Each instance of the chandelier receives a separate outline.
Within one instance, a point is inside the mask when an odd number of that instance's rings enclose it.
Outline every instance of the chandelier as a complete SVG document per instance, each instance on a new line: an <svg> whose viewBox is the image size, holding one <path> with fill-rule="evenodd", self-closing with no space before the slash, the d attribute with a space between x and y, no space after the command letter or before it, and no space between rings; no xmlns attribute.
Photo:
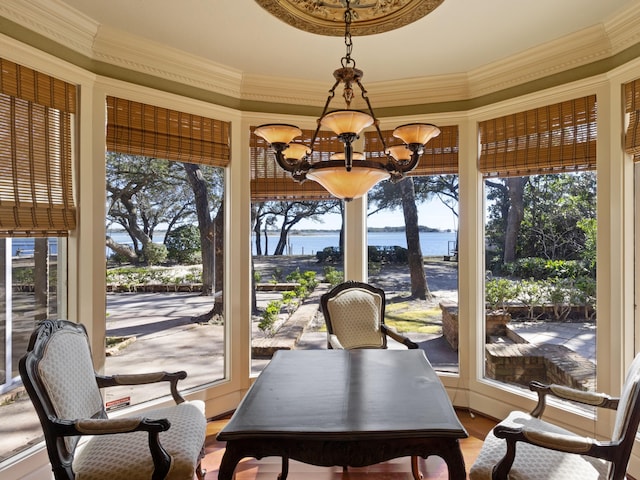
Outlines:
<svg viewBox="0 0 640 480"><path fill-rule="evenodd" d="M417 166L419 160L424 151L424 145L432 138L441 134L438 127L428 123L411 123L396 127L392 134L403 144L387 147L362 81L363 71L357 68L351 54L353 45L351 35L352 12L350 0L346 0L346 9L344 14L346 55L341 59L341 67L334 71L335 82L331 88L309 146L293 140L302 135L302 130L296 126L287 124L264 124L255 128L254 133L265 140L273 149L277 163L284 170L290 173L294 180L300 182L310 179L320 184L335 197L348 201L363 196L380 181L388 179L396 183ZM344 146L344 151L332 154L329 160L311 161L315 143L321 127L333 131ZM363 130L375 126L382 148L382 155L376 160L366 160L364 153L355 151L353 145ZM342 96L347 108L328 111L336 89L342 83L344 87ZM369 112L349 108L355 96L354 84L358 86Z"/></svg>

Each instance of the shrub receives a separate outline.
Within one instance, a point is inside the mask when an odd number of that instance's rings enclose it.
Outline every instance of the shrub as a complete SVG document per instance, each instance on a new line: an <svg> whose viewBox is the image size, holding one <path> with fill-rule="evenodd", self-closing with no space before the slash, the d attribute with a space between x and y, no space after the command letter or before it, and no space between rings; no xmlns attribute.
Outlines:
<svg viewBox="0 0 640 480"><path fill-rule="evenodd" d="M330 266L326 266L324 269L324 276L325 282L328 282L332 287L338 285L344 281L344 272L336 270L335 267Z"/></svg>
<svg viewBox="0 0 640 480"><path fill-rule="evenodd" d="M316 272L312 271L307 271L302 274L298 268L292 272L286 277L286 281L298 283L298 285L295 290L296 296L302 299L306 298L309 294L309 292L313 291L317 285Z"/></svg>
<svg viewBox="0 0 640 480"><path fill-rule="evenodd" d="M144 261L149 265L155 265L160 264L166 261L167 255L167 249L165 245L156 243L148 242L143 248L143 253Z"/></svg>
<svg viewBox="0 0 640 480"><path fill-rule="evenodd" d="M490 309L494 311L506 308L508 302L517 298L519 290L519 284L504 278L499 278L497 279L492 279L487 281L485 287L485 299Z"/></svg>
<svg viewBox="0 0 640 480"><path fill-rule="evenodd" d="M328 262L337 262L342 260L342 253L339 247L325 247L324 249L316 253L316 257L319 263Z"/></svg>
<svg viewBox="0 0 640 480"><path fill-rule="evenodd" d="M522 280L519 285L519 289L517 298L521 303L527 307L528 313L528 318L532 320L535 318L534 312L537 307L543 304L545 294L545 290L540 282L531 279L529 280ZM542 315L541 312L538 317Z"/></svg>
<svg viewBox="0 0 640 480"><path fill-rule="evenodd" d="M281 310L282 304L280 301L274 300L267 304L266 308L262 315L262 320L259 322L258 327L259 329L269 335L273 335L274 333L275 325Z"/></svg>
<svg viewBox="0 0 640 480"><path fill-rule="evenodd" d="M180 264L192 264L201 263L201 246L199 229L194 225L183 225L170 231L165 238L165 246L167 247L168 257L169 260Z"/></svg>
<svg viewBox="0 0 640 480"><path fill-rule="evenodd" d="M574 279L589 274L589 268L585 263L577 260L550 260L538 257L526 257L507 264L504 267L505 272L511 275L521 278L530 278L538 280L542 280L548 278L565 278Z"/></svg>

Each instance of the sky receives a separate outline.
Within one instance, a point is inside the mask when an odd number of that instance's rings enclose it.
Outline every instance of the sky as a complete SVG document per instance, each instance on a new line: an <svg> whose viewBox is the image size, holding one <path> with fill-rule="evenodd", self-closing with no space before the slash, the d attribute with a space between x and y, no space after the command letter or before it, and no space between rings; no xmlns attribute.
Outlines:
<svg viewBox="0 0 640 480"><path fill-rule="evenodd" d="M442 230L456 230L458 226L457 218L453 214L448 208L444 206L440 200L435 199L424 203L418 204L418 223L419 225ZM369 217L368 222L368 226L373 227L398 226L404 226L404 218L401 208L393 211L383 211ZM307 229L316 230L338 230L341 226L341 219L339 214L328 214L321 218L323 223L309 220L303 220L294 227L297 230L303 230Z"/></svg>

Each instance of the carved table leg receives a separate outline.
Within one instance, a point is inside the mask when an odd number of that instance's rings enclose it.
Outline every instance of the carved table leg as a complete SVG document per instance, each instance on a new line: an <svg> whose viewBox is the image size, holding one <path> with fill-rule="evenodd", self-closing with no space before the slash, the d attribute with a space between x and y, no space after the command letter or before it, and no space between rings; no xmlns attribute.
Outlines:
<svg viewBox="0 0 640 480"><path fill-rule="evenodd" d="M449 477L450 480L465 480L466 476L464 459L460 447L459 442L457 439L448 443L446 448L441 452L442 457L445 461L448 467Z"/></svg>
<svg viewBox="0 0 640 480"><path fill-rule="evenodd" d="M233 475L236 467L239 462L244 456L240 452L236 452L233 445L233 442L227 442L226 449L221 461L219 469L218 480L233 480Z"/></svg>
<svg viewBox="0 0 640 480"><path fill-rule="evenodd" d="M286 480L288 475L289 463L289 458L286 456L282 456L282 463L281 472L278 476L278 480Z"/></svg>

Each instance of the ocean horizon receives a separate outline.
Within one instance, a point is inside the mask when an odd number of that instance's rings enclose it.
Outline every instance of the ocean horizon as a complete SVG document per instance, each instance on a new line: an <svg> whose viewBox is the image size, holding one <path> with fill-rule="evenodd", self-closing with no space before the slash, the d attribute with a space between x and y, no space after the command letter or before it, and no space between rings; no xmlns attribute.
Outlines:
<svg viewBox="0 0 640 480"><path fill-rule="evenodd" d="M313 255L327 247L339 247L339 230L314 230L312 231L297 231L289 233L287 246L284 253L288 255ZM423 256L439 256L450 255L455 248L457 232L453 231L421 231L420 236L420 243ZM369 231L367 235L367 245L372 246L388 247L395 246L407 248L405 231ZM272 255L278 242L279 234L269 232L267 236L266 249L264 235L261 235L262 255ZM252 254L256 256L255 234L252 234Z"/></svg>
<svg viewBox="0 0 640 480"><path fill-rule="evenodd" d="M290 232L284 255L313 255L327 247L339 247L339 230L298 230ZM420 231L420 238L421 247L423 256L439 256L450 255L455 248L456 238L456 231ZM398 246L406 248L406 237L404 231L389 231L373 230L368 232L368 245L384 247ZM13 238L12 243L12 256L27 256L33 254L33 239L25 238ZM261 236L262 255L272 255L277 244L279 236L279 232L268 232L266 244L264 235ZM117 242L132 245L129 235L122 231L111 231L107 233ZM51 255L57 253L57 241L53 237L49 242ZM154 237L155 242L163 242L165 231L158 231ZM253 233L251 238L252 254L256 256L256 246L255 237ZM106 247L106 256L110 255L112 251Z"/></svg>

